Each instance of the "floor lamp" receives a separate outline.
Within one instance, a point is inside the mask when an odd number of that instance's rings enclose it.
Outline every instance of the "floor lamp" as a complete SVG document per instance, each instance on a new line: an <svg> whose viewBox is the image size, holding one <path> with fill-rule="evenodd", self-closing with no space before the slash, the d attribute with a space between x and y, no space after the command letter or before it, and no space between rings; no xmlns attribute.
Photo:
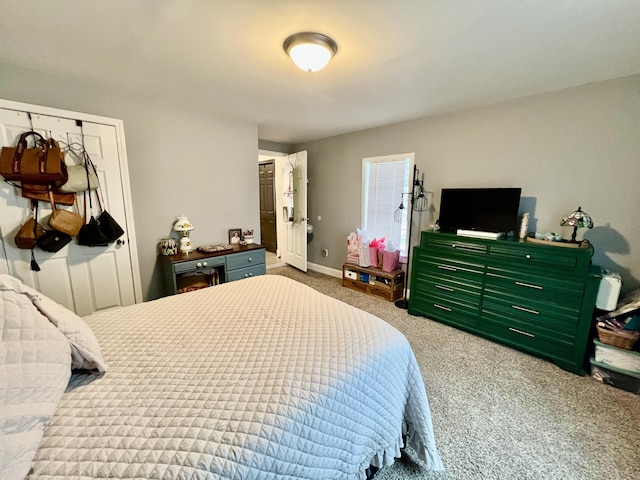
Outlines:
<svg viewBox="0 0 640 480"><path fill-rule="evenodd" d="M424 193L423 182L419 178L419 171L414 164L412 188L410 192L403 193L401 199L401 203L397 209L394 216L394 220L401 222L404 208L404 195L410 196L409 228L407 244L407 266L403 294L403 298L395 301L395 306L404 309L408 309L408 299L407 294L411 253L411 240L414 211L422 212L427 210L427 200Z"/></svg>

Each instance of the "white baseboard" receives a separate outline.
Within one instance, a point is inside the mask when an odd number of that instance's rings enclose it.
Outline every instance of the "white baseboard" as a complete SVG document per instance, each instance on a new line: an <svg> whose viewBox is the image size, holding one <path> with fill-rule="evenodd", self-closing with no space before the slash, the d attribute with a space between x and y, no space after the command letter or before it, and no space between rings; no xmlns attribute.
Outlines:
<svg viewBox="0 0 640 480"><path fill-rule="evenodd" d="M342 279L342 271L321 265L308 262L307 267L311 270L331 276L337 278Z"/></svg>

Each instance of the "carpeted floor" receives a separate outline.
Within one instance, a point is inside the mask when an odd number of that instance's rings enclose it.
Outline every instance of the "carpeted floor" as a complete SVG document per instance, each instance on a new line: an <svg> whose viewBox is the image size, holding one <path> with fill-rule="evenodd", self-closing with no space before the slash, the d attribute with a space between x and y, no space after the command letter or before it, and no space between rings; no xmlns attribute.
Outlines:
<svg viewBox="0 0 640 480"><path fill-rule="evenodd" d="M375 480L490 479L627 480L640 478L640 396L599 383L587 376L578 376L564 371L551 363L431 320L410 315L390 302L342 287L341 280L312 271L304 273L288 266L269 269L268 274L285 275L308 285L319 291L374 314L385 320L403 333L411 344L423 374L432 412L436 442L446 469L445 475L424 471L406 456L375 474Z"/></svg>

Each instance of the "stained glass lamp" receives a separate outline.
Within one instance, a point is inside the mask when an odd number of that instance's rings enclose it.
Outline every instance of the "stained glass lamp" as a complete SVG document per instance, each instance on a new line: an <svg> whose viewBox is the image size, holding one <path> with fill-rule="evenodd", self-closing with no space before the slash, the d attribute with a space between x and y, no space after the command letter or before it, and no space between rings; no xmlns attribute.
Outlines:
<svg viewBox="0 0 640 480"><path fill-rule="evenodd" d="M576 243L576 236L578 228L593 228L593 223L592 219L589 214L581 210L580 205L577 210L570 213L563 218L560 224L561 226L565 226L574 227L573 232L571 238L571 243Z"/></svg>

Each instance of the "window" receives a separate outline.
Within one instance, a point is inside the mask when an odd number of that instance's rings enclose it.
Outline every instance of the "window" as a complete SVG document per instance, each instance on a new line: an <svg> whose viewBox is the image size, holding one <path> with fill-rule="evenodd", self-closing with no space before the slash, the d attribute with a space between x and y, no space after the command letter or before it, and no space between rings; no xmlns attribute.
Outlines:
<svg viewBox="0 0 640 480"><path fill-rule="evenodd" d="M393 242L401 251L401 257L406 258L407 252L408 220L409 216L410 200L407 194L410 190L411 174L414 161L414 153L377 157L363 158L362 163L362 227L367 233L369 239L385 237L387 241ZM398 221L394 219L396 212L401 202L404 206Z"/></svg>

